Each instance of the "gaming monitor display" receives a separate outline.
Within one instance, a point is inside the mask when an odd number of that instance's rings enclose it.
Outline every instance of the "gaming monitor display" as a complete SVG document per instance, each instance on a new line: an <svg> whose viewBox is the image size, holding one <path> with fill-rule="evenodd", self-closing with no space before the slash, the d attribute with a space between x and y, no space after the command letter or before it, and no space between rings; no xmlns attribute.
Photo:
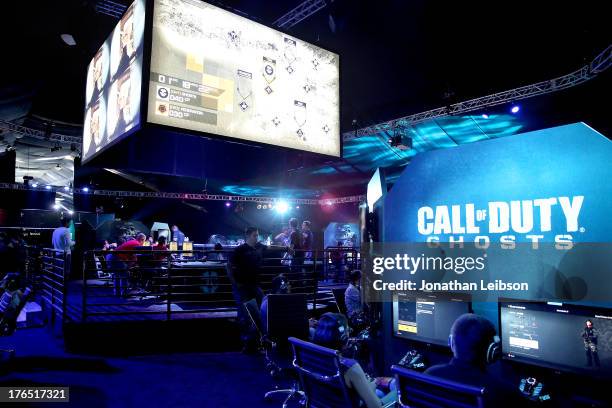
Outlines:
<svg viewBox="0 0 612 408"><path fill-rule="evenodd" d="M501 299L499 305L501 338L503 355L505 359L556 369L560 371L578 372L582 374L592 374L606 377L612 375L612 309L590 307L552 302L530 302L507 299ZM586 326L590 321L590 328Z"/></svg>
<svg viewBox="0 0 612 408"><path fill-rule="evenodd" d="M339 55L326 50L199 0L155 0L154 8L147 122L248 141L268 144L338 157L341 153L339 111Z"/></svg>
<svg viewBox="0 0 612 408"><path fill-rule="evenodd" d="M369 212L372 213L374 210L374 206L377 201L381 198L386 190L386 183L383 176L381 169L378 167L373 176L368 183L367 188L366 198Z"/></svg>
<svg viewBox="0 0 612 408"><path fill-rule="evenodd" d="M140 103L145 17L145 0L136 0L128 8L110 35L98 50L88 66L86 84L86 99L82 157L85 162L117 140L137 129L140 124Z"/></svg>
<svg viewBox="0 0 612 408"><path fill-rule="evenodd" d="M395 294L393 300L393 332L396 337L443 346L448 346L448 340L451 328L455 320L460 316L471 311L471 298L470 294L448 293L407 292Z"/></svg>

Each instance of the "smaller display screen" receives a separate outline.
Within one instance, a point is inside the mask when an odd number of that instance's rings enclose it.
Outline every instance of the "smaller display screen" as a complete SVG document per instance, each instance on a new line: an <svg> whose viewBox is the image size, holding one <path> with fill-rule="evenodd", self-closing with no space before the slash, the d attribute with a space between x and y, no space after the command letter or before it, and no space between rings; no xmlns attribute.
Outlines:
<svg viewBox="0 0 612 408"><path fill-rule="evenodd" d="M447 346L451 327L456 319L460 316L471 311L471 296L467 294L437 293L420 293L399 293L394 295L393 304L393 327L394 335L398 337L438 345Z"/></svg>
<svg viewBox="0 0 612 408"><path fill-rule="evenodd" d="M560 370L594 374L604 376L612 376L612 309L551 302L529 302L505 299L500 301L500 324L503 358Z"/></svg>
<svg viewBox="0 0 612 408"><path fill-rule="evenodd" d="M136 0L129 6L113 31L96 53L88 67L86 85L86 100L83 139L83 161L87 161L112 143L134 130L140 125L140 106L145 6L144 0Z"/></svg>

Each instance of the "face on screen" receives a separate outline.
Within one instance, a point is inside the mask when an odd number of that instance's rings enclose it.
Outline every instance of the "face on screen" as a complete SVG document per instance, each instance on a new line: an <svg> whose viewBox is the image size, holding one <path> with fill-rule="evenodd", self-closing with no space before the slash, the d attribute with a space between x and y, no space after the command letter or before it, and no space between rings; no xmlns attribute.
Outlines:
<svg viewBox="0 0 612 408"><path fill-rule="evenodd" d="M103 82L103 67L102 50L100 50L94 58L93 67L93 78L95 85L98 90L102 88Z"/></svg>
<svg viewBox="0 0 612 408"><path fill-rule="evenodd" d="M120 47L123 52L130 58L134 55L135 51L134 40L134 26L133 7L131 7L126 14L122 19L120 23Z"/></svg>
<svg viewBox="0 0 612 408"><path fill-rule="evenodd" d="M90 129L90 136L97 146L100 141L100 124L99 105L97 105L92 108L91 116Z"/></svg>
<svg viewBox="0 0 612 408"><path fill-rule="evenodd" d="M124 75L119 81L117 95L117 104L119 115L125 122L129 122L130 118L130 96L131 86L130 75L130 71L127 71Z"/></svg>

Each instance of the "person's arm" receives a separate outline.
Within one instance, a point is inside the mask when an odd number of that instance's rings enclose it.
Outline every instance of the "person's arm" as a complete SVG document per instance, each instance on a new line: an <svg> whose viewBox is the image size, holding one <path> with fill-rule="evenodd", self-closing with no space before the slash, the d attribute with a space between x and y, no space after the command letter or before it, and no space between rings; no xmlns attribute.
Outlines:
<svg viewBox="0 0 612 408"><path fill-rule="evenodd" d="M72 239L71 234L69 230L66 230L64 236L64 246L65 250L69 250L75 243Z"/></svg>
<svg viewBox="0 0 612 408"><path fill-rule="evenodd" d="M355 362L345 373L344 376L350 387L354 389L365 404L367 408L378 408L382 406L382 403L380 399L376 394L375 390L376 388L374 383L369 381L359 363Z"/></svg>

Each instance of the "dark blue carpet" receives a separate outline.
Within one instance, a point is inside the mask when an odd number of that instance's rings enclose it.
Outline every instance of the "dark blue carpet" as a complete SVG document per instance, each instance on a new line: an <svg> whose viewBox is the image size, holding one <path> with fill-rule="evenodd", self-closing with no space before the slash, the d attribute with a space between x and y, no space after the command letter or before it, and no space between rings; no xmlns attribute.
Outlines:
<svg viewBox="0 0 612 408"><path fill-rule="evenodd" d="M0 338L0 348L13 348L17 350L16 358L8 365L4 360L0 364L0 386L12 385L71 386L71 403L61 405L92 408L103 407L280 407L281 401L263 402L263 393L273 388L273 382L264 369L263 357L259 356L248 356L238 353L200 353L153 355L118 358L113 358L77 355L64 353L61 339L54 338L45 328L18 330L12 337ZM119 335L115 341L121 342Z"/></svg>

